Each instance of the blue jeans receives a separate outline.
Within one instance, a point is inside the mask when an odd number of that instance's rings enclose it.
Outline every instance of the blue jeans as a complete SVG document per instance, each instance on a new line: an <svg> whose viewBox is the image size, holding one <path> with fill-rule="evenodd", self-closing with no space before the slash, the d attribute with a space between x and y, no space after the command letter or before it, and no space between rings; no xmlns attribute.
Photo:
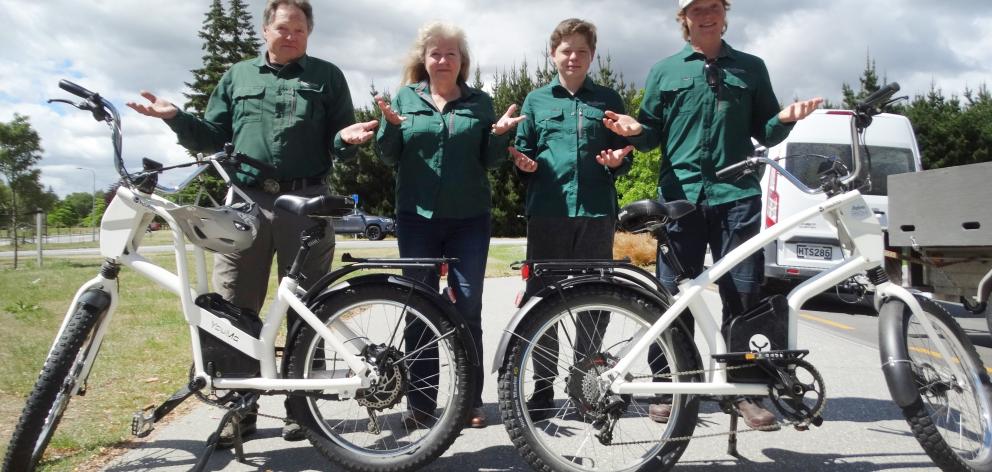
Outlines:
<svg viewBox="0 0 992 472"><path fill-rule="evenodd" d="M668 225L668 232L671 248L685 269L688 277L693 278L702 273L706 249L708 245L714 262L760 232L761 196L753 196L741 200L713 206L701 203L694 212ZM757 294L760 290L764 267L764 251L757 251L733 268L730 272L719 279L717 283L724 306L724 318L741 313L749 307L742 306L741 294ZM657 267L659 280L673 295L679 291L675 282L676 274L659 255Z"/></svg>
<svg viewBox="0 0 992 472"><path fill-rule="evenodd" d="M482 359L482 340L481 317L483 285L491 232L491 217L488 213L475 217L461 219L439 218L428 219L417 215L401 213L397 217L397 234L400 256L423 258L449 257L460 259L449 267L448 284L456 293L456 308L465 321L474 338L475 346L465 346L466 349L475 349L479 359ZM437 389L438 355L436 347L426 349L410 364L411 387L408 399L410 407L431 413L435 408ZM424 333L424 325L413 322L408 324L404 334L407 353L417 349ZM435 272L413 269L404 269L404 275L423 281L433 288L439 290L439 276ZM483 367L481 363L475 367L474 407L482 406Z"/></svg>

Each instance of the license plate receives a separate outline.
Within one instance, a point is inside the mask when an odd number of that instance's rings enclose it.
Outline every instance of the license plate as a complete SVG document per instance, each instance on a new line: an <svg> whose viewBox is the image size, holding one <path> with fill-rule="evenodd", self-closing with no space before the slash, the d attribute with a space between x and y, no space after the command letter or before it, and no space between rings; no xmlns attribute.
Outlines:
<svg viewBox="0 0 992 472"><path fill-rule="evenodd" d="M796 247L796 254L798 258L805 259L832 260L832 246L797 244Z"/></svg>

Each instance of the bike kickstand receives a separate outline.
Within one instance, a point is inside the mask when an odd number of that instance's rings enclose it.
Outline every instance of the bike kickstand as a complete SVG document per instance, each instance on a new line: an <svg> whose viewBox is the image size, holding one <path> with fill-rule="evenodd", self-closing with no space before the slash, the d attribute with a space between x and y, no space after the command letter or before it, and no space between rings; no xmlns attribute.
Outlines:
<svg viewBox="0 0 992 472"><path fill-rule="evenodd" d="M233 443L236 460L241 463L245 463L241 430L241 421L249 414L255 414L253 410L259 397L258 393L248 393L241 397L237 405L226 412L222 417L217 428L209 437L205 448L201 456L196 464L191 470L191 472L202 472L206 467L209 460L219 443L221 434L228 422L232 422L233 434Z"/></svg>
<svg viewBox="0 0 992 472"><path fill-rule="evenodd" d="M740 458L737 448L737 433L739 416L737 410L733 410L729 413L730 417L730 433L728 437L728 443L727 454L731 456Z"/></svg>
<svg viewBox="0 0 992 472"><path fill-rule="evenodd" d="M205 448L197 462L191 470L191 472L201 472L206 469L209 459L215 450L219 442L222 431L229 421L234 421L233 425L234 431L234 439L236 447L241 448L240 433L240 421L236 420L237 410L233 409L226 412L222 417L217 428L208 438Z"/></svg>

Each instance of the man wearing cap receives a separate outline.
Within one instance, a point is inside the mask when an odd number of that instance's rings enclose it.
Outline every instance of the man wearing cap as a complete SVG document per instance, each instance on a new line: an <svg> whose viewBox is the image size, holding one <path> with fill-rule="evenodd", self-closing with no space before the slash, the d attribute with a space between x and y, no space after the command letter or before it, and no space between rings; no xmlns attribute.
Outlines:
<svg viewBox="0 0 992 472"><path fill-rule="evenodd" d="M823 101L819 98L793 103L780 110L765 66L761 58L735 50L723 40L730 0L678 0L677 20L687 43L682 50L654 65L645 83L645 93L638 119L607 111L605 122L607 127L628 139L638 150L645 151L661 146L662 158L658 187L660 201L687 200L697 204L696 212L668 225L671 246L692 278L701 273L707 244L715 261L760 232L761 189L758 178L752 174L735 181L722 181L715 176L716 171L743 160L753 152L751 137L769 148L785 139L796 121L806 117ZM763 253L758 251L718 281L725 319L741 313L758 301L763 272ZM775 416L754 399L741 399L735 404L748 427L769 427L775 424ZM676 292L675 273L659 256L658 277L669 290ZM671 407L659 403L650 407L650 417L659 422L667 422Z"/></svg>
<svg viewBox="0 0 992 472"><path fill-rule="evenodd" d="M318 196L327 192L326 176L332 169L332 156L342 159L354 157L358 144L370 140L378 122L356 123L350 92L343 73L335 64L306 55L307 39L313 28L313 9L307 0L269 0L263 12L263 33L266 49L259 57L234 64L222 77L211 95L202 119L180 110L173 104L146 91L141 94L149 103L128 102L127 106L144 115L162 119L177 135L181 145L195 152L214 152L230 141L237 151L275 167L274 175L259 175L257 170L245 166L232 176L260 208L258 234L251 248L230 254L215 254L213 289L235 305L257 313L264 302L274 253L277 259L279 278L285 275L299 247L301 231L313 225L309 218L274 209L274 201L280 195ZM330 268L334 247L334 237L326 237L313 247L303 268L303 285L314 282ZM292 441L304 439L303 432L295 422L288 418L282 437ZM256 415L249 415L242 425L242 436L255 432ZM220 446L233 445L233 429L228 426L221 435ZM292 312L286 321L290 326L299 317Z"/></svg>

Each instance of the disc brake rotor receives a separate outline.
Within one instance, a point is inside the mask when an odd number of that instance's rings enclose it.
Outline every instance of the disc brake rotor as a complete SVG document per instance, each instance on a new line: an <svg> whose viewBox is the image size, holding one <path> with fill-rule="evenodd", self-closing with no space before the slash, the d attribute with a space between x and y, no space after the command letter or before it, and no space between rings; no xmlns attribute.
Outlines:
<svg viewBox="0 0 992 472"><path fill-rule="evenodd" d="M408 389L409 383L409 372L405 362L398 360L402 358L402 353L395 348L382 345L370 345L365 348L363 354L369 362L375 364L379 371L379 380L368 388L359 390L356 394L356 399L359 405L376 410L382 411L396 405Z"/></svg>

